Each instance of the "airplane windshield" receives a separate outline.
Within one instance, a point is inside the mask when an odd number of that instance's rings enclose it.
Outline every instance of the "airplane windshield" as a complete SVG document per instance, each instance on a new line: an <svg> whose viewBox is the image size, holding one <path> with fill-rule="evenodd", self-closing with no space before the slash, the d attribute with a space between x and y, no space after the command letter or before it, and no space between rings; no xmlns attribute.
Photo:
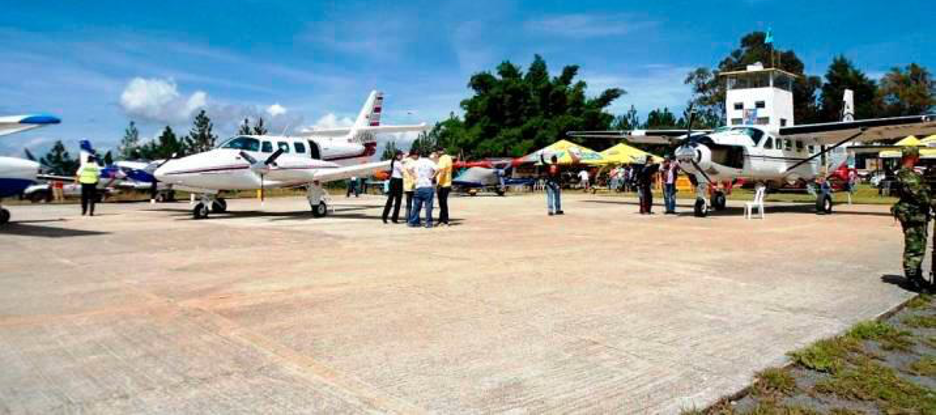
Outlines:
<svg viewBox="0 0 936 415"><path fill-rule="evenodd" d="M236 137L229 140L223 144L220 148L241 150L248 151L259 151L260 147L260 141L257 139L249 137Z"/></svg>

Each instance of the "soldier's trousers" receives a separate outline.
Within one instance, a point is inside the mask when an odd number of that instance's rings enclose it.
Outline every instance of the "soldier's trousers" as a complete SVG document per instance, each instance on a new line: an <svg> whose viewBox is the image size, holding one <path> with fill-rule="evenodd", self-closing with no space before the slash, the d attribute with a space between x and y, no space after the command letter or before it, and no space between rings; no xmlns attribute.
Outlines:
<svg viewBox="0 0 936 415"><path fill-rule="evenodd" d="M901 222L905 240L905 246L903 258L903 265L906 276L915 275L916 270L920 269L924 258L927 245L928 233L928 223L924 222Z"/></svg>

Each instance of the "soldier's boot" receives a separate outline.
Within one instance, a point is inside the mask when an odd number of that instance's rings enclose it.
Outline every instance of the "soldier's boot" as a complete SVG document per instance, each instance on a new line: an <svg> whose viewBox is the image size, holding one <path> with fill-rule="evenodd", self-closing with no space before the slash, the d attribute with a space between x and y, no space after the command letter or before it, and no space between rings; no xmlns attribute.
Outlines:
<svg viewBox="0 0 936 415"><path fill-rule="evenodd" d="M917 267L915 271L914 276L915 280L914 280L913 284L917 292L924 293L928 293L929 289L929 282L925 279L923 274L922 267Z"/></svg>
<svg viewBox="0 0 936 415"><path fill-rule="evenodd" d="M909 285L909 289L915 292L919 292L922 288L920 284L922 277L920 276L921 271L918 267L917 269L910 269L905 271L905 277Z"/></svg>

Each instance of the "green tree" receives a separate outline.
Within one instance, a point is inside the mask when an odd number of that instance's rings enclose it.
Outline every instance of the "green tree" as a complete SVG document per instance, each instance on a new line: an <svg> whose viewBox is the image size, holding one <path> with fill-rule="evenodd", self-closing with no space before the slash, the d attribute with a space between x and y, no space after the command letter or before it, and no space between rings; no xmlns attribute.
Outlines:
<svg viewBox="0 0 936 415"><path fill-rule="evenodd" d="M245 118L242 124L240 124L237 134L238 135L251 135L253 130L252 129L250 125L249 120L248 118Z"/></svg>
<svg viewBox="0 0 936 415"><path fill-rule="evenodd" d="M259 117L253 128L253 135L261 136L265 135L269 132L268 131L264 124L264 121L262 117Z"/></svg>
<svg viewBox="0 0 936 415"><path fill-rule="evenodd" d="M537 54L526 73L518 66L506 61L500 64L494 72L479 72L470 78L468 85L474 95L461 102L464 119L453 116L437 125L423 138L419 140L419 147L425 147L424 140L428 139L470 158L497 156L520 156L564 138L568 130L605 130L611 127L614 116L604 111L614 100L626 93L620 89L608 89L593 97L586 95L587 85L584 81L575 81L579 68L573 65L565 67L558 76L551 77L545 61ZM589 139L580 139L583 144L589 145Z"/></svg>
<svg viewBox="0 0 936 415"><path fill-rule="evenodd" d="M641 122L636 108L632 105L627 113L617 116L612 123L612 129L617 130L632 130L641 128Z"/></svg>
<svg viewBox="0 0 936 415"><path fill-rule="evenodd" d="M765 43L767 33L756 31L742 37L739 48L734 50L720 62L716 70L705 68L699 68L687 74L686 83L692 85L693 95L692 101L700 115L700 123L711 124L716 118L719 123L707 126L711 127L723 124L725 116L724 100L725 94L725 85L719 78L719 73L742 70L748 66L760 62L767 68L774 67L798 75L793 89L795 122L800 123L818 122L821 118L817 101L817 94L822 82L820 77L805 75L803 63L792 50L775 49L773 45Z"/></svg>
<svg viewBox="0 0 936 415"><path fill-rule="evenodd" d="M189 153L198 153L207 151L213 149L218 137L212 133L213 125L210 119L202 109L195 117L194 124L186 141L186 148Z"/></svg>
<svg viewBox="0 0 936 415"><path fill-rule="evenodd" d="M178 138L170 126L166 126L159 136L155 140L151 141L142 147L141 152L143 158L150 160L155 160L168 159L174 154L180 156L184 154L186 150L185 146L186 138Z"/></svg>
<svg viewBox="0 0 936 415"><path fill-rule="evenodd" d="M395 141L389 141L384 148L381 157L381 161L387 160L391 160L399 149L398 148Z"/></svg>
<svg viewBox="0 0 936 415"><path fill-rule="evenodd" d="M825 81L821 88L820 103L822 121L831 122L840 121L842 117L844 90L849 89L854 90L855 110L855 119L875 118L879 112L877 104L877 86L875 82L867 77L864 73L855 67L852 62L843 56L838 56L833 61L826 72Z"/></svg>
<svg viewBox="0 0 936 415"><path fill-rule="evenodd" d="M684 121L680 118L678 121L674 114L667 108L657 109L651 111L648 115L646 123L643 126L644 129L676 129L683 128Z"/></svg>
<svg viewBox="0 0 936 415"><path fill-rule="evenodd" d="M891 116L914 115L929 113L936 107L936 85L931 74L925 67L912 63L904 69L897 67L890 70L883 78L880 83L879 94L886 114Z"/></svg>
<svg viewBox="0 0 936 415"><path fill-rule="evenodd" d="M126 129L123 137L118 147L118 157L123 160L132 160L140 157L139 152L140 141L139 136L139 131L136 126L134 121L130 121L129 125Z"/></svg>
<svg viewBox="0 0 936 415"><path fill-rule="evenodd" d="M75 175L80 165L80 163L77 157L73 158L71 156L60 139L54 143L52 148L40 159L40 163L48 168L51 174L62 176L70 176Z"/></svg>

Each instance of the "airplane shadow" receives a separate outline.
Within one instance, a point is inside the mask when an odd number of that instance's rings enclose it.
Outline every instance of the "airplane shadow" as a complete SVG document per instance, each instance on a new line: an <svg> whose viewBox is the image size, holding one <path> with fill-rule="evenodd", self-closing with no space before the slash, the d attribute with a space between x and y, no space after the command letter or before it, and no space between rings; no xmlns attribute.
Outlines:
<svg viewBox="0 0 936 415"><path fill-rule="evenodd" d="M64 220L44 220L42 221L21 221L12 222L0 227L0 235L30 236L48 238L61 238L105 235L110 233L106 232L68 229L36 225L33 223L61 222Z"/></svg>
<svg viewBox="0 0 936 415"><path fill-rule="evenodd" d="M815 207L813 203L806 203L786 205L771 205L768 201L765 206L765 210L768 215L771 213L793 213L816 214ZM890 212L848 211L844 211L833 209L831 216L842 215L891 217ZM744 211L744 207L730 206L721 211L709 210L709 216L732 216L743 215ZM584 200L581 202L600 204L610 204L639 206L639 201L623 200L619 201L605 200ZM694 216L693 210L695 205L685 203L677 203L678 212L676 216ZM662 210L662 207L655 198L654 211Z"/></svg>

